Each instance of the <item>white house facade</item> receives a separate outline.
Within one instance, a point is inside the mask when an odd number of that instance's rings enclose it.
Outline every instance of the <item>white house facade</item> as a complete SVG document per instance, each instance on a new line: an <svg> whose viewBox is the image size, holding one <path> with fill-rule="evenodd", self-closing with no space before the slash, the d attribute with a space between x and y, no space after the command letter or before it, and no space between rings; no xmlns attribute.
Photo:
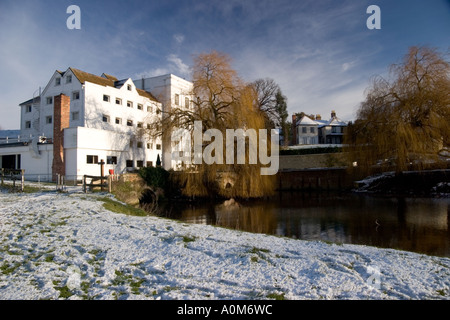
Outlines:
<svg viewBox="0 0 450 320"><path fill-rule="evenodd" d="M39 95L20 104L21 111L20 136L17 140L1 140L0 145L0 167L24 170L29 179L52 180L56 174L66 175L66 179L79 179L84 175L100 175L99 163L103 160L105 173L121 173L147 166L155 166L159 157L165 169L171 168L171 162L164 163L162 138L150 138L142 133L150 123L161 121L163 105L153 94L140 83L139 88L131 78L121 80L106 74L98 76L73 68L69 68L65 71L55 71L48 83ZM146 79L151 84L151 79Z"/></svg>
<svg viewBox="0 0 450 320"><path fill-rule="evenodd" d="M320 115L315 116L313 119L305 114L300 120L294 120L295 126L295 144L300 145L328 144L337 145L343 144L344 136L348 122L342 120L336 116L336 112L332 111L330 120L322 120Z"/></svg>

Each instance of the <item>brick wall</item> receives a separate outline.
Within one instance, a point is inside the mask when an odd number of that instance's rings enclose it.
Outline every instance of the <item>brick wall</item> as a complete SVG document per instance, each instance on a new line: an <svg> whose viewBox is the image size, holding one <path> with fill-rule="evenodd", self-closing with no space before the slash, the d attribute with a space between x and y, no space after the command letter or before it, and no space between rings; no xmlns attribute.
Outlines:
<svg viewBox="0 0 450 320"><path fill-rule="evenodd" d="M328 153L326 154L319 154L297 155L284 155L279 157L279 169L282 170L320 168L344 167L348 164L344 153Z"/></svg>
<svg viewBox="0 0 450 320"><path fill-rule="evenodd" d="M64 145L64 129L69 127L70 117L70 97L63 94L54 97L54 104L53 127L53 153L52 176L54 181L56 180L57 174L65 175Z"/></svg>

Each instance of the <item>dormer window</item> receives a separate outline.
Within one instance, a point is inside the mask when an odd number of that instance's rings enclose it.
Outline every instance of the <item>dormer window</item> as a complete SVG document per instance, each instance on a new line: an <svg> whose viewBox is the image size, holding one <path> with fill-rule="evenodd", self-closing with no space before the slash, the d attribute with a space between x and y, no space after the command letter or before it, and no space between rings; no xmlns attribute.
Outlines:
<svg viewBox="0 0 450 320"><path fill-rule="evenodd" d="M55 86L59 86L61 83L61 78L55 78Z"/></svg>
<svg viewBox="0 0 450 320"><path fill-rule="evenodd" d="M73 82L72 81L72 76L71 75L67 75L66 78L66 84Z"/></svg>

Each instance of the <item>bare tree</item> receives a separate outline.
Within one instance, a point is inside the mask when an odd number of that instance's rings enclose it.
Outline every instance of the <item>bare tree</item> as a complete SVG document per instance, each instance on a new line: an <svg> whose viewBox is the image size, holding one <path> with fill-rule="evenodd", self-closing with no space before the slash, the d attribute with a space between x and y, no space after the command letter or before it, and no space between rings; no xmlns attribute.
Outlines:
<svg viewBox="0 0 450 320"><path fill-rule="evenodd" d="M379 162L387 162L394 166L398 172L404 170L412 165L419 169L423 168L426 163L436 161L440 150L448 145L450 141L450 63L444 59L444 55L431 48L423 47L412 47L401 63L392 65L390 71L393 80L376 77L372 80L372 85L367 91L366 98L359 108L356 121L350 128L347 141L350 145L351 156L361 165L369 167Z"/></svg>
<svg viewBox="0 0 450 320"><path fill-rule="evenodd" d="M162 130L152 130L157 134L171 134L174 130L183 129L190 133L193 141L194 135L195 121L202 121L202 134L209 129L220 130L224 137L223 146L230 147L225 140L227 129L265 129L265 121L264 114L255 105L256 98L251 87L239 78L236 71L231 66L230 56L213 50L211 53L200 54L194 58L193 73L193 90L190 94L193 98L193 108L173 108L164 115L162 122ZM201 164L190 163L185 166L183 170L176 175L185 195L192 196L214 196L241 197L245 198L266 196L274 191L274 177L261 175L260 171L261 163L249 164L249 142L246 141L246 164L216 162L207 164L202 160ZM203 150L214 142L203 141ZM191 149L193 155L196 151Z"/></svg>

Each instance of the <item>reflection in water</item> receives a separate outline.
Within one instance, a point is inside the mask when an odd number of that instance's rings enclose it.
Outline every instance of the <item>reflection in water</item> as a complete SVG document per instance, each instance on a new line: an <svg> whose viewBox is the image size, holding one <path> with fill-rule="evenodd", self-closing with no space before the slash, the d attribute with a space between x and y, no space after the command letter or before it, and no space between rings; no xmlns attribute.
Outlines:
<svg viewBox="0 0 450 320"><path fill-rule="evenodd" d="M172 206L170 217L193 223L210 224L252 232L269 234L307 240L319 240L337 243L349 243L399 249L441 256L450 256L450 199L398 198L389 198L352 194L294 193L284 192L271 199L252 201L244 201L237 204L222 203L178 204Z"/></svg>

